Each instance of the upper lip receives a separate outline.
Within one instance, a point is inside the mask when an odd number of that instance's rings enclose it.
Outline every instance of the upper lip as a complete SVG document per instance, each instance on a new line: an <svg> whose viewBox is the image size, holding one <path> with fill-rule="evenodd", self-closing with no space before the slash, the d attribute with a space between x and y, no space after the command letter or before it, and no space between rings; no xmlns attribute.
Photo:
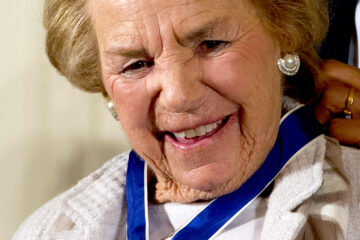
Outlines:
<svg viewBox="0 0 360 240"><path fill-rule="evenodd" d="M218 122L218 121L223 119L232 114L228 114L221 117L216 118L212 118L212 119L213 120L205 119L194 124L195 123L191 123L185 124L187 123L181 123L181 127L176 127L163 129L164 133L165 132L177 133L192 129L194 129L201 126Z"/></svg>

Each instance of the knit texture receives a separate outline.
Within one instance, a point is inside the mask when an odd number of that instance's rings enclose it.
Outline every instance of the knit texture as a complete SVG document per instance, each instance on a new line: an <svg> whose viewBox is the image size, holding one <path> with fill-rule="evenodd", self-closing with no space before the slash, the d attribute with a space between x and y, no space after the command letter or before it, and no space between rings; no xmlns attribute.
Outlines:
<svg viewBox="0 0 360 240"><path fill-rule="evenodd" d="M301 239L321 239L318 234L330 233L328 226L331 226L336 234L326 240L335 239L359 240L360 207L359 202L359 194L360 150L351 148L340 147L336 141L320 136L305 149L299 153L277 178L272 192L269 197L269 203L262 234L262 239L280 240ZM97 171L78 183L75 187L56 197L33 214L22 224L12 239L17 240L118 240L126 240L126 209L125 192L128 152L120 155L105 164ZM352 198L349 194L351 187L353 193Z"/></svg>
<svg viewBox="0 0 360 240"><path fill-rule="evenodd" d="M126 213L125 190L127 165L129 152L126 152L105 163L102 167L92 174L80 181L75 187L56 197L31 215L20 227L13 237L12 240L35 240L66 239L83 240L81 239L98 240L125 239Z"/></svg>

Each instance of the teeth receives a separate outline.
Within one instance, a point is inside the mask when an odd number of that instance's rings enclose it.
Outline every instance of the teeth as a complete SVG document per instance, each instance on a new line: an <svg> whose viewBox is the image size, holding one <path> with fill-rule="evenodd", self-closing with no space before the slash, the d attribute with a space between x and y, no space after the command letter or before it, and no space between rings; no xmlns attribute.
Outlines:
<svg viewBox="0 0 360 240"><path fill-rule="evenodd" d="M197 136L199 137L203 136L208 133L212 131L219 125L222 123L222 120L219 120L218 122L201 126L197 128L188 130L181 132L175 133L173 134L177 137L175 138L192 138Z"/></svg>
<svg viewBox="0 0 360 240"><path fill-rule="evenodd" d="M192 138L196 136L195 130L193 129L189 129L191 130L186 130L185 133L185 137L188 138Z"/></svg>
<svg viewBox="0 0 360 240"><path fill-rule="evenodd" d="M213 128L212 125L208 124L210 125L205 125L204 127L206 132L208 132L212 131Z"/></svg>
<svg viewBox="0 0 360 240"><path fill-rule="evenodd" d="M185 138L185 132L180 132L179 133L175 133L173 134L177 137L175 138Z"/></svg>
<svg viewBox="0 0 360 240"><path fill-rule="evenodd" d="M196 136L201 136L206 134L206 131L204 127L202 126L199 127L195 129Z"/></svg>

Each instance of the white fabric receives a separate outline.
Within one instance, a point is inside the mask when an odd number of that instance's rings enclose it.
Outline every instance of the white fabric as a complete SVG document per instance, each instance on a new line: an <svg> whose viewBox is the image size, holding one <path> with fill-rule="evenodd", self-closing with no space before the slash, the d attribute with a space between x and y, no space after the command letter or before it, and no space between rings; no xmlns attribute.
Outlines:
<svg viewBox="0 0 360 240"><path fill-rule="evenodd" d="M166 203L167 204L153 205L149 205L150 238L150 240L154 240L165 239L177 230L184 226L186 224L203 209L206 207L207 203L194 203L190 204ZM262 230L265 215L267 208L267 199L261 198L257 198L246 208L244 212L234 219L232 223L224 229L216 239L219 240L238 239L239 237L244 240L249 239L260 239L260 234Z"/></svg>
<svg viewBox="0 0 360 240"><path fill-rule="evenodd" d="M276 179L274 187L269 197L268 206L266 210L263 227L260 234L262 240L297 240L299 236L301 239L314 240L319 233L330 235L319 239L333 240L334 239L359 240L360 205L358 197L360 193L359 182L360 151L356 149L343 148L342 156L340 146L332 140L320 137L297 156ZM24 222L12 238L14 240L116 240L126 240L126 214L125 191L128 153L124 153L107 162L103 167L83 180L76 186L57 197L38 210ZM344 164L354 194L350 211L348 216L348 184L341 165ZM336 233L344 235L344 239L333 234L332 229L337 229ZM349 220L348 235L344 234Z"/></svg>

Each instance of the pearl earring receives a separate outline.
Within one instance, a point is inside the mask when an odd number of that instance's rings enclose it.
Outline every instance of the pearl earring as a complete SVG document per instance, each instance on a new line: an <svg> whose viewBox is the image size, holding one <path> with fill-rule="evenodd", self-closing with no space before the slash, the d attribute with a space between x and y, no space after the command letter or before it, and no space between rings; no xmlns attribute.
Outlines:
<svg viewBox="0 0 360 240"><path fill-rule="evenodd" d="M113 101L112 102L111 98L107 97L106 99L107 103L107 107L110 112L116 121L119 121L118 115L116 109L115 109Z"/></svg>
<svg viewBox="0 0 360 240"><path fill-rule="evenodd" d="M300 68L300 59L298 55L296 54L288 54L283 57L285 58L280 58L278 61L278 67L280 71L284 74L288 76L292 76L296 75Z"/></svg>

